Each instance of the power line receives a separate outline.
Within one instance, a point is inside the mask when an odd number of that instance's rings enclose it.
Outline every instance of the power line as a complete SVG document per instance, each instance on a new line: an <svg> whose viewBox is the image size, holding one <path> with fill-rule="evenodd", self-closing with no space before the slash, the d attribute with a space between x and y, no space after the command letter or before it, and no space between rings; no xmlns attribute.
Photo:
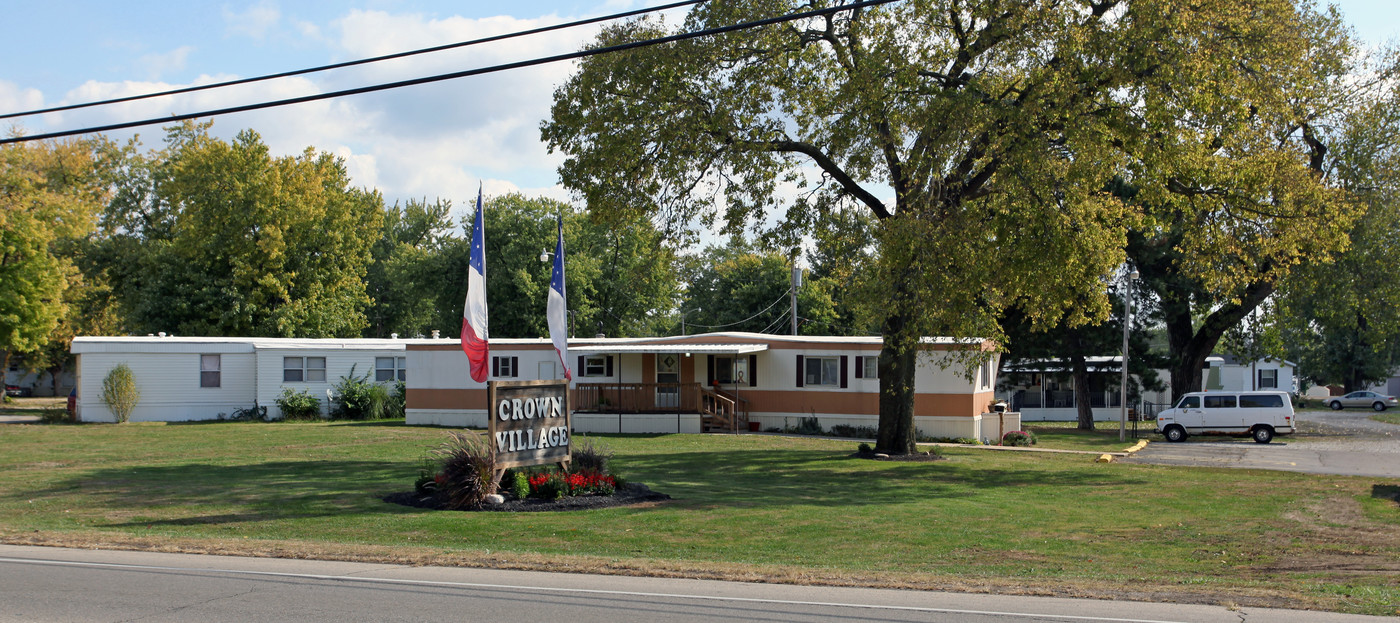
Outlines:
<svg viewBox="0 0 1400 623"><path fill-rule="evenodd" d="M721 328L738 325L749 321L762 315L772 309L777 303L785 301L788 295L785 293L776 300L765 309L745 319L734 322L718 325L706 325L687 322L687 326L692 326L712 329L717 328Z"/></svg>
<svg viewBox="0 0 1400 623"><path fill-rule="evenodd" d="M14 118L114 104L221 88L313 73L477 45L619 19L701 3L709 0L684 0L668 4L516 32L438 46L278 73L132 96L11 113L0 114L0 119Z"/></svg>
<svg viewBox="0 0 1400 623"><path fill-rule="evenodd" d="M865 0L859 2L764 19L604 47L481 68L319 94L205 111L70 130L0 139L0 145L102 132L238 113L412 86L545 64L658 45L831 14L895 2L900 0Z"/></svg>

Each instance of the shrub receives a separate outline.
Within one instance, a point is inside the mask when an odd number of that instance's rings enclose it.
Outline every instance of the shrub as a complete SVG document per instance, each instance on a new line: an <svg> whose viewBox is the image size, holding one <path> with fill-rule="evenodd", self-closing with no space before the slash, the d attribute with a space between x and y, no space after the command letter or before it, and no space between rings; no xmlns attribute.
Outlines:
<svg viewBox="0 0 1400 623"><path fill-rule="evenodd" d="M575 444L572 453L572 466L575 471L584 472L590 471L602 474L609 474L608 465L613 455L611 451L603 446L595 446L592 439L584 438L582 443Z"/></svg>
<svg viewBox="0 0 1400 623"><path fill-rule="evenodd" d="M804 417L799 420L797 426L789 428L788 432L796 434L811 435L820 435L824 433L818 419L814 417Z"/></svg>
<svg viewBox="0 0 1400 623"><path fill-rule="evenodd" d="M384 418L395 419L400 419L405 417L406 409L406 385L404 381L400 380L395 380L393 392L388 397L383 415Z"/></svg>
<svg viewBox="0 0 1400 623"><path fill-rule="evenodd" d="M49 408L41 411L40 416L41 421L46 424L53 424L72 423L72 418L65 408Z"/></svg>
<svg viewBox="0 0 1400 623"><path fill-rule="evenodd" d="M283 420L309 420L320 419L321 404L318 396L312 394L307 390L294 391L290 388L284 388L275 401L281 411Z"/></svg>
<svg viewBox="0 0 1400 623"><path fill-rule="evenodd" d="M562 471L550 470L532 475L528 479L530 490L534 496L550 500L563 498L569 489Z"/></svg>
<svg viewBox="0 0 1400 623"><path fill-rule="evenodd" d="M387 390L384 386L370 380L371 371L361 376L355 376L355 369L353 365L349 375L342 377L333 388L335 406L331 413L332 419L360 420L383 419L390 398Z"/></svg>
<svg viewBox="0 0 1400 623"><path fill-rule="evenodd" d="M437 496L444 506L450 509L464 509L479 508L486 496L494 493L496 489L494 458L488 441L476 432L450 432L449 439L433 453L440 462L441 468L435 478Z"/></svg>
<svg viewBox="0 0 1400 623"><path fill-rule="evenodd" d="M869 454L873 453L872 447L867 443L862 443L858 445L858 453L863 454Z"/></svg>
<svg viewBox="0 0 1400 623"><path fill-rule="evenodd" d="M842 424L836 424L831 427L830 434L837 437L856 438L875 438L879 435L876 427L866 426L857 426Z"/></svg>
<svg viewBox="0 0 1400 623"><path fill-rule="evenodd" d="M511 482L512 486L512 490L516 498L521 499L527 498L530 494L529 476L522 472L514 472L513 477Z"/></svg>
<svg viewBox="0 0 1400 623"><path fill-rule="evenodd" d="M616 490L616 481L611 476L594 471L580 471L567 474L564 478L569 495L573 496L590 495L613 495Z"/></svg>
<svg viewBox="0 0 1400 623"><path fill-rule="evenodd" d="M102 385L101 400L113 414L117 423L124 423L128 421L131 414L140 399L140 391L136 384L132 370L124 363L120 363L112 369L104 379Z"/></svg>
<svg viewBox="0 0 1400 623"><path fill-rule="evenodd" d="M1004 434L1001 442L1005 445L1014 446L1027 446L1035 445L1037 441L1035 433L1027 431L1011 431Z"/></svg>

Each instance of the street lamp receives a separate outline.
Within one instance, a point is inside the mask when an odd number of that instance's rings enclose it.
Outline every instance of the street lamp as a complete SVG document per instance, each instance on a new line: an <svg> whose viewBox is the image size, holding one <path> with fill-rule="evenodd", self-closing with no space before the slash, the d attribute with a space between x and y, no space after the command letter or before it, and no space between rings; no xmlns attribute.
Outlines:
<svg viewBox="0 0 1400 623"><path fill-rule="evenodd" d="M1129 355L1128 351L1129 341L1129 334L1132 318L1132 292L1133 282L1139 279L1140 273L1136 270L1132 270L1126 277L1125 307L1123 321L1123 334L1120 391L1120 442L1126 441L1127 401L1127 384Z"/></svg>

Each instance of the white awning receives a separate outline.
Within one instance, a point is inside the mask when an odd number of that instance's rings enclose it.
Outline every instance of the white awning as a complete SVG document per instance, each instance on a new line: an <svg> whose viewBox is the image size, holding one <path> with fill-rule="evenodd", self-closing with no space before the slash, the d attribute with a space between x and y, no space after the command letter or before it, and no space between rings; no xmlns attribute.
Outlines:
<svg viewBox="0 0 1400 623"><path fill-rule="evenodd" d="M726 355L734 355L760 352L769 349L767 344L688 344L676 343L674 344L635 344L613 345L582 345L578 347L570 346L568 352L580 354L613 354L636 353L653 354L676 353Z"/></svg>

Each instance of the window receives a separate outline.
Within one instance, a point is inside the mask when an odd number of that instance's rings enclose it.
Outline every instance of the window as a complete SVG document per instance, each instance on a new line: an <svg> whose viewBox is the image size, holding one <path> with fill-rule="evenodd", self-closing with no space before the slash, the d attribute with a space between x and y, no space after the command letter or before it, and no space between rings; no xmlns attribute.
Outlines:
<svg viewBox="0 0 1400 623"><path fill-rule="evenodd" d="M1257 372L1259 377L1257 387L1261 389L1278 387L1278 370L1274 369L1262 369Z"/></svg>
<svg viewBox="0 0 1400 623"><path fill-rule="evenodd" d="M1208 409L1219 408L1236 408L1236 397L1232 395L1226 396L1213 396L1207 395L1204 400L1204 407Z"/></svg>
<svg viewBox="0 0 1400 623"><path fill-rule="evenodd" d="M839 385L839 359L835 357L806 357L805 362L805 370L804 379L806 385Z"/></svg>
<svg viewBox="0 0 1400 623"><path fill-rule="evenodd" d="M519 376L519 370L518 357L514 356L492 356L493 376L507 378L514 378Z"/></svg>
<svg viewBox="0 0 1400 623"><path fill-rule="evenodd" d="M396 380L401 381L406 381L406 357L375 357L375 378L376 382L384 382Z"/></svg>
<svg viewBox="0 0 1400 623"><path fill-rule="evenodd" d="M1200 408L1200 397L1196 396L1186 396L1178 403L1177 408L1185 409L1189 408L1193 409Z"/></svg>
<svg viewBox="0 0 1400 623"><path fill-rule="evenodd" d="M607 376L607 357L601 355L583 356L583 376L592 377Z"/></svg>
<svg viewBox="0 0 1400 623"><path fill-rule="evenodd" d="M1283 407L1283 397L1276 394L1262 395L1250 395L1246 394L1239 397L1239 406L1242 408L1276 408Z"/></svg>
<svg viewBox="0 0 1400 623"><path fill-rule="evenodd" d="M284 369L283 382L326 382L326 357L284 357Z"/></svg>
<svg viewBox="0 0 1400 623"><path fill-rule="evenodd" d="M200 387L211 388L217 388L221 387L221 356L216 354L214 355L200 355Z"/></svg>
<svg viewBox="0 0 1400 623"><path fill-rule="evenodd" d="M991 384L992 368L992 363L990 358L982 363L980 370L979 389L985 389L990 388Z"/></svg>
<svg viewBox="0 0 1400 623"><path fill-rule="evenodd" d="M750 380L748 357L714 357L714 374L713 381L725 384L746 383Z"/></svg>
<svg viewBox="0 0 1400 623"><path fill-rule="evenodd" d="M862 360L861 366L857 366L861 369L861 377L869 379L878 379L878 357L873 357L867 356L860 359Z"/></svg>

